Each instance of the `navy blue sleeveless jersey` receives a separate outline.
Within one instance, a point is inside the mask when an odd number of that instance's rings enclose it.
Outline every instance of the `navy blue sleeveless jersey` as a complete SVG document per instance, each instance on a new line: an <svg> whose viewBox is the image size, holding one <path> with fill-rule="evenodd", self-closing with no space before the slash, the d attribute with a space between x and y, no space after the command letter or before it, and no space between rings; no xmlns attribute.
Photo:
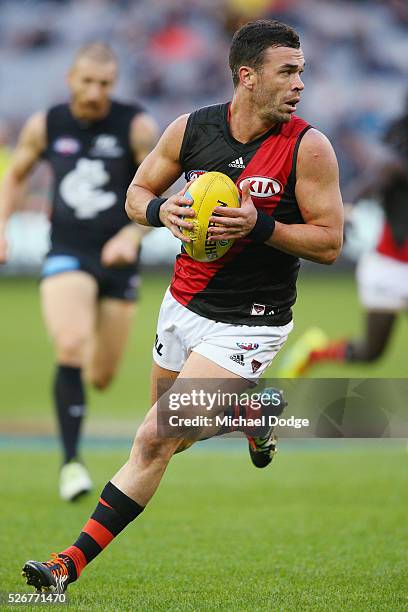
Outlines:
<svg viewBox="0 0 408 612"><path fill-rule="evenodd" d="M292 318L292 307L296 299L296 283L299 267L299 259L265 244L257 244L245 238L236 241L226 255L213 262L203 263L194 261L183 249L177 258L170 290L174 298L190 310L204 317L218 321L238 325L265 326L278 326L287 324ZM249 179L252 199L256 207L283 223L296 224L304 222L297 203L295 194L297 154L301 138L311 126L299 117L293 116L289 122L278 125L254 141L244 144L234 139L230 133L228 125L229 102L200 109L191 114L188 120L180 154L181 163L187 181L207 171L218 171L226 174L236 183L239 193L243 179Z"/></svg>
<svg viewBox="0 0 408 612"><path fill-rule="evenodd" d="M49 109L46 119L47 139L47 147L43 156L50 163L54 179L53 203L51 217L51 237L52 249L63 249L98 254L105 242L130 222L125 212L124 206L127 189L137 169L129 142L130 124L136 114L142 112L142 108L113 101L108 115L101 120L90 122L80 121L73 116L68 104L60 104Z"/></svg>

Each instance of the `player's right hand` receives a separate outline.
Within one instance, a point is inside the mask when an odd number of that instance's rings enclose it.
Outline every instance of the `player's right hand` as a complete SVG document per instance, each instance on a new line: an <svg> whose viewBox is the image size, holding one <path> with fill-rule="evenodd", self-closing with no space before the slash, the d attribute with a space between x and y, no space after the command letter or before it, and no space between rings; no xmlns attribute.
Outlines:
<svg viewBox="0 0 408 612"><path fill-rule="evenodd" d="M3 264L7 263L8 251L8 245L6 237L4 231L0 231L0 265Z"/></svg>
<svg viewBox="0 0 408 612"><path fill-rule="evenodd" d="M184 242L191 242L191 238L183 234L180 230L180 228L193 229L193 224L186 219L187 217L191 218L195 216L195 212L190 207L192 200L184 196L192 182L191 180L181 191L167 199L160 207L160 219L165 227L169 229L174 236Z"/></svg>

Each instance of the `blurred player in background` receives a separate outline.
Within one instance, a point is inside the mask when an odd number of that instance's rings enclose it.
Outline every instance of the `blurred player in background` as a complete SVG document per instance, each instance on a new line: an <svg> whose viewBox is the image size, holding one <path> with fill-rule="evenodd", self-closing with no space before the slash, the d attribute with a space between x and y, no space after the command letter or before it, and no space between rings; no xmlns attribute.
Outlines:
<svg viewBox="0 0 408 612"><path fill-rule="evenodd" d="M16 208L20 187L37 162L44 158L50 164L54 179L54 191L51 218L51 248L43 265L41 288L42 308L47 329L54 343L57 362L54 385L54 399L64 453L63 465L60 475L60 496L71 501L92 488L89 473L79 459L78 448L82 421L85 413L84 379L99 389L107 388L117 370L130 331L138 282L138 257L143 229L130 222L124 210L126 189L138 166L157 141L157 126L140 106L120 103L110 97L118 72L117 60L111 48L104 43L96 42L85 46L78 51L68 75L70 101L31 116L23 128L0 194L0 263L6 262L7 250L5 230L7 220Z"/></svg>
<svg viewBox="0 0 408 612"><path fill-rule="evenodd" d="M7 127L5 123L0 121L0 182L1 182L11 162L12 153L11 148L9 144L9 135Z"/></svg>
<svg viewBox="0 0 408 612"><path fill-rule="evenodd" d="M192 229L193 210L185 207L192 203L184 190L166 199L158 197L170 187L184 171L187 181L195 174L215 170L228 174L242 192L241 209L215 207L211 240L236 240L226 257L210 263L198 263L182 251L177 259L172 283L164 298L159 316L157 341L153 351L152 394L153 404L137 434L128 461L105 487L95 511L74 544L47 562L28 561L22 569L28 583L40 588L63 591L118 533L140 514L155 492L173 454L189 445L192 440L159 436L157 420L157 383L163 379L174 381L170 392L176 392L192 379L200 379L216 391L224 383L228 390L241 391L257 380L283 345L292 327L292 306L296 298L296 283L300 256L328 265L338 257L342 241L342 207L336 157L328 139L294 114L304 87L301 76L305 65L297 32L284 24L267 20L248 23L235 34L230 51L230 63L234 85L233 102L211 106L180 117L168 127L156 147L140 167L128 192L127 209L131 218L144 225L165 226L179 239L188 241L179 228ZM264 467L270 462L271 442L268 433L264 439L254 439L251 457L265 457ZM205 427L196 440L208 436ZM189 414L195 409L190 403Z"/></svg>
<svg viewBox="0 0 408 612"><path fill-rule="evenodd" d="M350 363L371 363L385 353L397 315L408 310L408 103L405 113L391 124L386 133L379 151L374 155L367 151L367 172L350 186L350 201L356 202L363 198L374 197L381 203L385 214L385 219L380 238L375 251L363 255L357 267L357 281L360 300L365 310L365 329L362 338L354 340L338 340L330 341L322 330L315 328L308 330L284 357L279 373L283 377L296 377L308 372L312 366L325 362Z"/></svg>

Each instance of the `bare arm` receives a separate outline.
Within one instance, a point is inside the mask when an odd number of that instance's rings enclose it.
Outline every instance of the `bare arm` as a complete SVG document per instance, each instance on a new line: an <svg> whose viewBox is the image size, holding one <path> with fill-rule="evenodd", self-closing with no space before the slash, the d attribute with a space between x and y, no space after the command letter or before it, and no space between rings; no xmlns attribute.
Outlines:
<svg viewBox="0 0 408 612"><path fill-rule="evenodd" d="M159 136L159 130L156 121L151 116L146 113L141 113L136 115L131 123L130 130L130 145L133 152L135 161L137 165L141 164L142 162L153 149L157 143Z"/></svg>
<svg viewBox="0 0 408 612"><path fill-rule="evenodd" d="M333 150L327 138L315 130L311 130L305 134L299 148L297 165L296 196L305 224L284 224L277 221L271 237L264 243L287 253L308 259L315 262L329 264L334 262L341 250L343 230L343 208L339 186L337 161ZM249 181L244 181L242 188L241 208L235 209L218 207L213 210L218 216L209 219L217 225L210 228L213 240L235 239L247 236L253 229L257 220L258 214L250 195Z"/></svg>
<svg viewBox="0 0 408 612"><path fill-rule="evenodd" d="M120 230L111 238L105 244L101 253L101 261L104 266L111 266L126 265L136 261L142 239L149 232L149 228L142 226L135 222L128 224ZM138 113L131 122L129 136L130 146L134 156L135 163L139 165L152 150L157 143L159 131L156 123L152 117L145 113Z"/></svg>
<svg viewBox="0 0 408 612"><path fill-rule="evenodd" d="M23 127L17 146L13 154L11 162L3 180L0 193L0 225L4 224L15 209L18 192L24 181L33 167L40 157L46 145L46 134L45 115L42 113L38 113L29 118L29 119Z"/></svg>
<svg viewBox="0 0 408 612"><path fill-rule="evenodd" d="M329 141L324 135L315 130L310 130L305 135L299 147L297 167L297 176L295 193L305 224L296 224L288 225L277 222L272 237L265 243L283 251L318 263L331 264L336 260L341 250L343 231L343 208L339 185L338 166L335 154Z"/></svg>
<svg viewBox="0 0 408 612"><path fill-rule="evenodd" d="M149 225L146 218L146 210L149 202L167 190L181 175L182 169L180 162L180 152L188 117L184 115L174 121L166 130L153 150L144 160L138 169L134 178L127 192L126 211L129 217L142 225ZM180 194L171 197L161 206L160 217L164 225L177 237L185 241L189 240L180 233L179 226L192 228L192 224L182 220L181 216L193 216L194 212L182 207L192 203Z"/></svg>
<svg viewBox="0 0 408 612"><path fill-rule="evenodd" d="M17 146L12 157L11 163L4 177L0 191L0 263L4 263L7 257L7 246L5 238L5 229L8 218L12 215L16 208L20 191L23 184L26 178L35 164L39 159L46 146L46 122L44 113L37 113L28 119L22 130Z"/></svg>

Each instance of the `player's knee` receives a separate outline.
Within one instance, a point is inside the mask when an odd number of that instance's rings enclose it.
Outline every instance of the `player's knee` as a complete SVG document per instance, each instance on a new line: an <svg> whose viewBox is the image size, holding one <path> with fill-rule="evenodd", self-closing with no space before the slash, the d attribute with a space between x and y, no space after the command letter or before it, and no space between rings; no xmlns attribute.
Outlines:
<svg viewBox="0 0 408 612"><path fill-rule="evenodd" d="M185 452L183 451L187 450L194 444L195 440L186 440L182 439L184 440L180 440L177 447L175 451L175 455L177 453Z"/></svg>
<svg viewBox="0 0 408 612"><path fill-rule="evenodd" d="M171 440L164 438L158 436L156 423L151 420L142 424L137 433L132 451L132 453L142 458L143 462L147 463L151 463L155 461L167 463L177 448L179 441L175 439Z"/></svg>
<svg viewBox="0 0 408 612"><path fill-rule="evenodd" d="M58 335L55 341L57 355L60 362L63 363L77 365L82 365L86 345L89 339L88 335L85 333L73 333L68 332Z"/></svg>
<svg viewBox="0 0 408 612"><path fill-rule="evenodd" d="M102 391L109 387L113 379L113 372L105 372L87 371L85 378L87 383L93 386L96 390Z"/></svg>

